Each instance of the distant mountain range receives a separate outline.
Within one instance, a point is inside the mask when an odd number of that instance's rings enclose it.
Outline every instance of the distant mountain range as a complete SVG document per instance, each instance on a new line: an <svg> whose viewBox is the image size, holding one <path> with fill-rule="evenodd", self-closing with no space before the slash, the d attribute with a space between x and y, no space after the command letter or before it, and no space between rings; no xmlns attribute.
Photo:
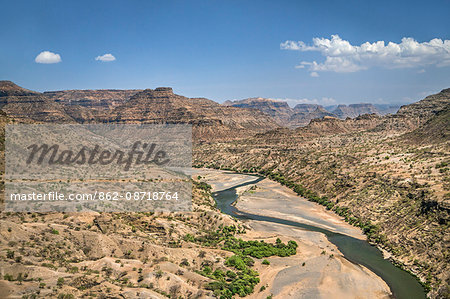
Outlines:
<svg viewBox="0 0 450 299"><path fill-rule="evenodd" d="M292 128L301 127L308 125L312 119L322 118L326 116L342 119L350 118L354 118L364 114L374 114L383 115L396 113L400 106L396 105L376 105L368 103L329 106L325 107L315 104L299 104L292 108L287 104L287 102L264 98L250 98L242 100L228 101L224 102L223 105L236 107L257 109L269 115L280 125Z"/></svg>
<svg viewBox="0 0 450 299"><path fill-rule="evenodd" d="M345 105L335 105L325 106L324 108L328 111L334 113L336 113L334 111L339 107L343 108L338 110L345 110L345 106L346 107L350 108L350 110L367 109L373 110L375 108L376 111L374 113L381 115L394 114L396 113L401 106L402 105L380 104L361 103L359 104L351 104L347 106ZM352 116L348 115L343 118L350 117Z"/></svg>
<svg viewBox="0 0 450 299"><path fill-rule="evenodd" d="M193 135L197 141L217 139L227 139L248 136L249 133L257 133L280 127L270 116L257 110L223 106L211 100L203 98L189 98L175 94L171 87L160 87L155 89L135 90L74 90L39 93L25 89L9 81L0 81L0 108L10 117L19 122L46 122L59 123L63 122L90 123L94 122L107 123L188 123L193 125Z"/></svg>
<svg viewBox="0 0 450 299"><path fill-rule="evenodd" d="M44 92L45 96L57 102L61 103L65 105L76 105L85 107L90 108L103 110L106 109L111 109L121 105L134 95L143 90L66 90L62 91L56 91Z"/></svg>
<svg viewBox="0 0 450 299"><path fill-rule="evenodd" d="M375 105L367 103L324 107L316 104L298 104L292 109L286 102L264 98L252 98L235 101L227 101L222 104L203 98L188 98L174 93L171 87L159 87L155 89L135 90L75 90L55 91L40 93L23 88L10 81L0 81L0 109L10 117L19 122L66 122L89 123L93 122L146 123L191 123L194 129L194 138L198 141L244 138L252 134L261 133L281 127L295 128L307 126L313 120L327 118L330 125L332 120L355 119L366 114L381 115L394 112L399 107L391 105ZM422 123L419 119L427 119L442 107L439 95L433 95L417 103L401 107L398 112L380 121L371 118L371 123L377 122L380 130L395 130L402 126L406 129L411 129ZM445 89L441 94L448 94ZM404 121L399 122L400 117Z"/></svg>

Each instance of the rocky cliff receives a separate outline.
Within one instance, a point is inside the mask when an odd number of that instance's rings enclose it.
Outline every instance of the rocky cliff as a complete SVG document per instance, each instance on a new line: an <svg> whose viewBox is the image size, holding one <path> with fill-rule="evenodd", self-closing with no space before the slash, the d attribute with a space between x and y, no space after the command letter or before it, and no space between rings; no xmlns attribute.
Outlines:
<svg viewBox="0 0 450 299"><path fill-rule="evenodd" d="M259 110L269 115L280 125L291 128L303 127L309 124L312 119L321 119L325 117L334 117L342 119L351 118L355 118L364 114L382 114L373 104L363 103L359 104L341 105L334 107L332 112L326 110L323 106L316 104L298 104L292 109L286 102L264 98L249 98L244 100L232 101L226 101L222 105L237 107L251 108ZM384 114L395 111L395 107L383 107Z"/></svg>
<svg viewBox="0 0 450 299"><path fill-rule="evenodd" d="M428 96L424 99L415 103L403 106L400 108L396 115L399 117L405 117L417 119L421 123L426 121L437 113L447 108L449 104L450 98L450 88L443 90L439 93Z"/></svg>
<svg viewBox="0 0 450 299"><path fill-rule="evenodd" d="M424 145L429 144L433 144L443 142L450 140L450 105L447 105L443 110L439 111L422 125L415 130L410 133L404 135L404 139L405 141Z"/></svg>
<svg viewBox="0 0 450 299"><path fill-rule="evenodd" d="M223 105L243 108L253 108L265 113L273 118L279 125L291 128L295 128L305 126L313 119L322 118L325 116L333 116L335 115L325 110L321 105L311 104L299 104L292 108L285 102L276 100L258 97L260 98L252 98L236 101L227 101L223 103Z"/></svg>
<svg viewBox="0 0 450 299"><path fill-rule="evenodd" d="M375 107L381 115L393 114L397 113L397 112L401 106L396 104L374 104Z"/></svg>
<svg viewBox="0 0 450 299"><path fill-rule="evenodd" d="M225 106L204 98L189 98L172 93L172 89L167 87L160 87L153 90L147 89L134 95L124 104L113 110L109 116L109 120L119 122L136 123L188 123L193 125L194 133L194 139L200 141L207 141L215 138L226 139L231 139L243 137L247 137L255 133L262 132L279 127L271 118L258 110Z"/></svg>
<svg viewBox="0 0 450 299"><path fill-rule="evenodd" d="M345 119L348 117L350 118L354 118L360 115L365 114L380 114L376 107L372 104L366 103L360 103L360 104L340 105L338 105L336 109L331 112L336 115L338 118Z"/></svg>
<svg viewBox="0 0 450 299"><path fill-rule="evenodd" d="M109 110L121 105L134 95L143 90L66 90L62 91L54 91L44 92L45 96L55 101L64 105L75 105L90 108L103 110L104 109Z"/></svg>
<svg viewBox="0 0 450 299"><path fill-rule="evenodd" d="M37 95L38 93L21 87L10 81L4 80L0 80L0 97L5 98L3 97L12 96L28 96Z"/></svg>
<svg viewBox="0 0 450 299"><path fill-rule="evenodd" d="M10 81L0 81L0 107L7 115L16 120L22 122L36 121L53 122L69 122L74 120L65 112L63 105L57 103L40 93L31 91L18 86Z"/></svg>
<svg viewBox="0 0 450 299"><path fill-rule="evenodd" d="M318 119L322 119L325 117L337 117L333 114L324 109L321 105L303 104L298 104L294 108L295 113L290 117L289 122L289 127L293 128L306 126L313 120Z"/></svg>
<svg viewBox="0 0 450 299"><path fill-rule="evenodd" d="M14 120L22 122L76 122L81 123L104 122L138 123L188 123L193 125L194 141L208 141L212 139L227 139L242 138L279 127L271 117L255 109L241 108L224 106L210 100L202 98L189 98L175 94L171 87L159 87L155 89L137 90L75 90L38 93L20 87L9 81L0 81L0 102L2 110Z"/></svg>
<svg viewBox="0 0 450 299"><path fill-rule="evenodd" d="M227 101L223 103L223 105L244 108L249 108L256 109L265 113L270 116L280 125L286 126L289 122L290 118L294 113L291 107L285 102L264 98L258 97L260 98L250 98L242 100L234 101Z"/></svg>

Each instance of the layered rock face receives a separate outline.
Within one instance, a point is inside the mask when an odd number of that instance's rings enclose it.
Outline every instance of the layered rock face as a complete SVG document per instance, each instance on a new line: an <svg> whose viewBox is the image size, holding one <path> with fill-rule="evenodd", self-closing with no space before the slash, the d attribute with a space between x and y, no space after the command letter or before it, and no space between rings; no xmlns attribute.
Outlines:
<svg viewBox="0 0 450 299"><path fill-rule="evenodd" d="M439 112L447 108L449 104L450 98L450 88L448 89L443 89L440 93L431 95L420 101L408 105L402 106L399 110L396 115L400 117L406 117L419 119L422 123Z"/></svg>
<svg viewBox="0 0 450 299"><path fill-rule="evenodd" d="M338 105L337 107L332 113L336 115L338 118L345 119L348 117L350 118L354 118L360 115L365 114L380 114L376 107L374 105L367 103L362 103L360 104L351 104L347 106L348 105Z"/></svg>
<svg viewBox="0 0 450 299"><path fill-rule="evenodd" d="M37 121L50 122L69 122L74 120L64 111L63 106L49 99L40 93L31 91L20 87L9 81L0 81L0 107L7 115L21 122Z"/></svg>
<svg viewBox="0 0 450 299"><path fill-rule="evenodd" d="M12 96L29 96L39 94L30 90L28 90L23 88L10 81L4 80L0 80L0 97L5 98L3 97Z"/></svg>
<svg viewBox="0 0 450 299"><path fill-rule="evenodd" d="M388 104L374 104L375 108L378 110L381 115L394 114L399 110L400 106L401 105L392 104L394 105Z"/></svg>
<svg viewBox="0 0 450 299"><path fill-rule="evenodd" d="M450 104L443 110L438 112L421 126L420 125L417 129L410 133L405 135L404 138L407 142L411 142L421 144L428 144L444 142L447 140L450 140Z"/></svg>
<svg viewBox="0 0 450 299"><path fill-rule="evenodd" d="M295 112L290 118L289 123L289 127L294 127L292 128L307 126L312 120L317 119L321 119L325 117L335 117L335 115L325 110L323 106L319 105L307 104L299 104L294 107Z"/></svg>
<svg viewBox="0 0 450 299"><path fill-rule="evenodd" d="M203 141L207 141L212 138L226 139L230 139L242 137L276 128L278 125L267 115L257 110L225 106L204 98L189 98L175 94L171 88L167 87L160 87L153 90L147 89L134 95L123 105L113 110L109 116L109 121L133 123L188 123L194 125L194 139Z"/></svg>
<svg viewBox="0 0 450 299"><path fill-rule="evenodd" d="M316 104L298 104L292 109L286 102L263 98L251 98L237 101L227 101L222 104L235 107L241 107L257 109L269 115L280 125L291 128L295 128L307 126L313 119L321 119L325 117L334 117L342 119L351 118L355 118L364 114L381 114L374 105L365 103L359 104L339 105L330 112L320 105ZM384 111L394 111L395 108L390 109L388 106Z"/></svg>
<svg viewBox="0 0 450 299"><path fill-rule="evenodd" d="M300 128L296 131L306 134L314 134L318 136L323 136L337 134L356 132L368 130L372 130L378 126L383 121L382 117L376 114L365 114L357 117L353 119L349 119L343 120L330 116L326 116L321 119L312 119L309 125L303 128Z"/></svg>
<svg viewBox="0 0 450 299"><path fill-rule="evenodd" d="M450 105L450 89L444 89L439 93L431 95L420 101L407 105L401 107L396 114L386 116L382 124L376 129L379 131L411 131L417 129L431 119L441 112L449 109Z"/></svg>
<svg viewBox="0 0 450 299"><path fill-rule="evenodd" d="M286 102L263 98L251 98L237 101L227 101L222 104L224 105L245 108L253 108L265 113L273 118L279 125L291 128L295 128L305 126L313 119L317 118L321 118L325 116L333 116L335 115L325 110L321 105L309 104L298 104L292 109Z"/></svg>
<svg viewBox="0 0 450 299"><path fill-rule="evenodd" d="M40 93L27 90L20 87L9 81L0 81L0 101L3 111L14 120L22 122L67 122L90 123L97 122L106 123L110 122L131 123L187 123L193 125L194 141L208 141L212 139L227 139L243 138L253 134L267 131L278 127L271 117L258 110L223 106L213 101L202 98L189 98L174 94L171 87L159 87L155 89L137 90L75 90Z"/></svg>
<svg viewBox="0 0 450 299"><path fill-rule="evenodd" d="M298 104L293 108L294 112L299 113L313 112L319 108L324 108L320 105L314 104Z"/></svg>
<svg viewBox="0 0 450 299"><path fill-rule="evenodd" d="M273 100L259 97L260 98L250 98L242 100L236 101L227 101L223 103L223 105L244 108L249 108L256 109L265 113L270 116L279 124L285 126L288 124L291 117L294 113L292 109L286 102L278 101Z"/></svg>
<svg viewBox="0 0 450 299"><path fill-rule="evenodd" d="M345 120L328 117L324 117L322 120L316 119L310 123L310 125L305 128L305 132L312 130L320 134L335 133L341 133L359 130L366 130L376 132L382 132L392 134L396 134L410 132L417 129L426 123L431 121L432 117L437 119L428 124L429 128L434 127L439 131L432 133L430 128L428 130L430 134L440 134L443 130L444 116L446 111L450 110L450 89L445 89L437 94L431 95L420 101L407 105L401 107L397 113L392 115L380 116L376 113L360 115L354 118L348 118ZM355 105L340 105L348 108ZM440 130L434 125L440 124ZM422 128L422 132L427 129ZM346 109L341 107L344 111Z"/></svg>
<svg viewBox="0 0 450 299"><path fill-rule="evenodd" d="M75 105L94 109L105 110L110 110L123 104L134 95L143 90L65 90L63 91L56 91L44 92L45 96L55 101L64 105Z"/></svg>

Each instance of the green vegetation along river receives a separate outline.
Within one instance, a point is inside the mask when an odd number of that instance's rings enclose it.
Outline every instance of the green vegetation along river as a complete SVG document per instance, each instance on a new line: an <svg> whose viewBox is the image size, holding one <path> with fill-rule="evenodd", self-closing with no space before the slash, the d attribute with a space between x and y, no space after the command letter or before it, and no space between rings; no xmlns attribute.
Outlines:
<svg viewBox="0 0 450 299"><path fill-rule="evenodd" d="M362 265L368 268L384 280L389 286L395 298L402 299L427 298L424 289L414 276L403 270L395 266L389 261L383 258L382 253L374 246L365 241L342 234L333 232L322 228L298 222L267 216L252 214L239 211L236 207L232 205L237 199L238 195L236 189L247 185L256 184L265 178L254 176L254 180L232 186L226 189L214 192L213 195L218 207L222 212L243 220L247 219L251 220L271 222L300 228L325 234L329 241L338 247L346 259L354 263Z"/></svg>

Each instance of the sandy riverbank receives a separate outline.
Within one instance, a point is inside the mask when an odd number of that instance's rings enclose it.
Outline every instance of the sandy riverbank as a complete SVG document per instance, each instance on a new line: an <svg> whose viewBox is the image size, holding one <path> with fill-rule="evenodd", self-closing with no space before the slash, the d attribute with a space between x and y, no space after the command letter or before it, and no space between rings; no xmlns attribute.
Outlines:
<svg viewBox="0 0 450 299"><path fill-rule="evenodd" d="M268 258L270 265L262 265L260 260L255 264L260 274L261 282L255 289L255 293L248 298L265 298L273 293L273 298L389 298L390 294L389 288L383 280L365 267L354 264L345 259L336 247L328 241L324 234L305 230L284 225L260 221L245 221L251 228L243 238L250 239L261 239L274 242L277 237L284 241L295 240L299 245L297 255L289 257L276 257ZM320 206L299 197L289 189L269 180L265 179L258 183L255 189L250 185L238 189L239 198L237 204L237 209L250 213L292 220L320 227L364 240L362 232L346 223L338 216ZM212 185L214 191L222 190L252 180L248 176L213 170L200 170L199 175L203 176L203 180ZM259 291L263 285L265 290Z"/></svg>

